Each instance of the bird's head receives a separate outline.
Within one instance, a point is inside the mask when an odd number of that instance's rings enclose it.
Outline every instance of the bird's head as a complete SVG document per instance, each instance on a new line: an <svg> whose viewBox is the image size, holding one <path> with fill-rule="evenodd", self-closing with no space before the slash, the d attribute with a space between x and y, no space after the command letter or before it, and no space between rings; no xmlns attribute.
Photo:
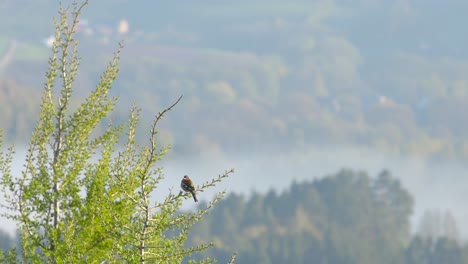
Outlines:
<svg viewBox="0 0 468 264"><path fill-rule="evenodd" d="M187 176L186 174L183 178L183 179L188 180L189 178L188 174Z"/></svg>

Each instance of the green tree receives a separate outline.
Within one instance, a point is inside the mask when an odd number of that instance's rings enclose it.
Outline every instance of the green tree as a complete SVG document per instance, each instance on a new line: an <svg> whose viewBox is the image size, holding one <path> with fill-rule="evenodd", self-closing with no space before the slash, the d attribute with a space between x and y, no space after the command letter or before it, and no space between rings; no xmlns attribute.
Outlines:
<svg viewBox="0 0 468 264"><path fill-rule="evenodd" d="M458 264L467 263L467 257L464 251L466 250L463 246L459 245L457 241L446 237L432 238L423 237L418 235L414 237L406 250L404 258L406 264L430 264L443 263Z"/></svg>
<svg viewBox="0 0 468 264"><path fill-rule="evenodd" d="M467 263L463 261L463 251L456 241L448 238L439 238L435 243L431 259L430 264L443 263L460 264Z"/></svg>
<svg viewBox="0 0 468 264"><path fill-rule="evenodd" d="M412 198L399 182L387 170L374 177L370 177L366 173L343 169L336 174L309 182L293 183L290 188L279 194L274 191L270 191L264 194L254 193L247 199L242 196L232 194L218 204L211 214L202 221L198 223L190 240L193 244L198 240L216 239L227 243L217 243L210 253L221 259L227 258L234 248L239 250L239 262L244 263L358 263L362 264L373 263L404 263L404 256L410 233L409 222L412 206Z"/></svg>
<svg viewBox="0 0 468 264"><path fill-rule="evenodd" d="M4 250L9 248L14 244L13 239L6 231L2 230L0 230L0 248Z"/></svg>
<svg viewBox="0 0 468 264"><path fill-rule="evenodd" d="M78 70L80 60L77 49L78 41L73 37L83 8L88 4L87 0L81 3L74 1L70 8L60 8L60 18L55 21L56 33L49 64L39 118L26 155L24 168L20 175L13 175L11 166L14 153L13 147L0 154L1 184L9 211L6 215L17 222L21 236L21 250L9 252L4 260L11 262L17 261L15 253L21 252L21 261L28 263L85 263L107 262L144 263L148 262L167 263L179 263L194 252L203 251L213 244L207 243L187 248L184 246L190 227L202 218L206 213L224 194L220 193L206 207L192 213L176 214L185 199L189 198L185 192L172 192L161 202L154 202L151 195L164 176L161 168L157 168L156 164L164 155L169 147L160 147L156 141L158 123L180 100L156 115L150 129L149 142L141 145L136 142L135 136L139 119L139 110L133 107L127 124L115 125L106 118L116 105L116 98L110 97L109 92L119 70L120 46L102 75L99 83L81 104L74 108L72 98L74 83ZM227 177L234 170L229 170L217 178L196 187L200 192ZM103 124L107 124L107 129L101 133L98 128ZM203 262L212 262L208 257ZM124 146L119 145L123 140Z"/></svg>
<svg viewBox="0 0 468 264"><path fill-rule="evenodd" d="M407 264L428 264L431 256L431 252L432 242L430 239L426 239L419 236L415 236L411 241L411 242L406 250L404 257L404 263Z"/></svg>

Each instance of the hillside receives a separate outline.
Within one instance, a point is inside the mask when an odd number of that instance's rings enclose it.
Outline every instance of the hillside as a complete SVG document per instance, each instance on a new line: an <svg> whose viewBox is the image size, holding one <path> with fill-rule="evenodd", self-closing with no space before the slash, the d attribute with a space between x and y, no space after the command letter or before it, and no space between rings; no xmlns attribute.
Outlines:
<svg viewBox="0 0 468 264"><path fill-rule="evenodd" d="M120 39L125 42L120 74L113 91L122 102L111 120L123 121L130 106L135 103L142 108L142 116L147 120L183 93L184 98L173 119L163 124L161 138L164 143L172 143L178 153L198 153L202 151L241 152L256 150L280 150L328 145L363 146L393 154L404 154L440 159L468 159L468 112L464 110L468 107L468 54L465 49L468 38L464 25L468 18L460 10L466 10L467 4L457 1L438 1L343 1L267 1L261 0L228 2L140 1L91 1L78 35L83 58L81 70L77 83L81 91L89 91L95 84ZM48 52L43 42L51 33L52 4L32 1L25 4L14 1L3 1L0 10L0 52L5 51L10 39L19 44L9 64L0 68L0 99L8 117L0 120L6 139L17 143L26 141L35 123ZM122 20L128 21L128 32L118 33L117 27Z"/></svg>

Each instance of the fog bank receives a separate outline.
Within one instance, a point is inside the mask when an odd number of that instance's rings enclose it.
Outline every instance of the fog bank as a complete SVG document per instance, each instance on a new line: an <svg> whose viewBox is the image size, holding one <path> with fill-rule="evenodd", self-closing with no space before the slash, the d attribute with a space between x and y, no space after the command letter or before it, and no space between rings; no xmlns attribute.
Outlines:
<svg viewBox="0 0 468 264"><path fill-rule="evenodd" d="M466 190L468 180L466 176L467 166L457 162L430 162L422 158L387 155L367 149L336 147L325 148L277 153L201 153L191 156L175 156L172 152L167 155L159 165L164 169L165 178L161 183L154 195L154 199L162 199L169 191L178 192L180 181L185 174L189 174L196 184L200 184L213 178L231 168L235 168L235 173L219 185L205 192L198 195L200 200L209 200L219 191L242 193L248 195L254 191L263 193L273 188L280 192L288 188L294 180L298 181L311 180L333 174L343 168L366 171L370 176L374 176L384 169L388 169L396 177L401 180L402 184L413 196L415 200L415 208L412 220L413 231L417 230L421 215L428 209L437 209L450 210L456 220L462 236L466 239L468 235L468 210L464 204L468 197ZM25 150L18 150L13 166L13 171L18 174L23 167L23 163ZM3 228L13 232L15 225L10 221L2 218ZM188 199L183 209L193 208L194 204Z"/></svg>

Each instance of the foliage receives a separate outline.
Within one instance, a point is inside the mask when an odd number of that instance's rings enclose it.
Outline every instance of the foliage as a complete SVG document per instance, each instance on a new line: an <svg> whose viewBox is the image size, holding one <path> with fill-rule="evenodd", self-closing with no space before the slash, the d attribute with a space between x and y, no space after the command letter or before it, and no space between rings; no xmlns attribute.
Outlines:
<svg viewBox="0 0 468 264"><path fill-rule="evenodd" d="M456 241L446 237L440 237L436 239L424 238L416 235L411 242L405 254L405 264L414 264L425 263L432 264L441 263L460 264L467 263L468 259L466 253L468 253L467 249L460 246Z"/></svg>
<svg viewBox="0 0 468 264"><path fill-rule="evenodd" d="M77 49L78 41L74 38L82 11L89 1L75 2L68 8L60 8L60 17L55 22L55 38L49 63L39 116L26 156L24 168L20 175L13 174L11 166L14 151L12 147L0 154L1 185L6 202L3 206L10 211L5 215L16 221L20 230L21 248L0 257L6 262L20 261L27 263L115 263L119 262L134 263L156 262L161 263L176 263L190 257L191 253L207 250L213 243L205 243L186 248L185 243L192 225L200 220L225 193L220 193L205 207L196 212L176 215L187 195L181 191L169 194L163 201L153 201L152 195L164 176L161 168L156 167L158 161L164 156L169 147L160 147L156 140L158 124L165 114L178 104L182 97L154 117L148 142L141 147L135 138L140 111L133 107L127 124L115 125L107 117L115 107L117 99L108 94L118 74L121 46L115 53L95 88L79 105L73 105L72 98L80 61ZM230 170L209 182L196 187L201 192L226 178L234 170ZM213 262L208 257L199 263ZM104 124L106 129L97 129ZM169 230L174 235L168 236Z"/></svg>
<svg viewBox="0 0 468 264"><path fill-rule="evenodd" d="M252 193L248 198L242 195L231 194L218 204L207 218L195 225L190 241L197 244L211 238L220 242L207 252L220 258L227 258L234 249L239 251L238 260L242 263L320 263L341 264L402 263L406 264L437 263L468 263L467 247L444 235L434 238L425 238L418 235L411 236L409 225L414 200L405 188L386 170L373 177L363 172L344 170L337 173L309 182L295 182L285 191L279 194L272 190L264 194Z"/></svg>

